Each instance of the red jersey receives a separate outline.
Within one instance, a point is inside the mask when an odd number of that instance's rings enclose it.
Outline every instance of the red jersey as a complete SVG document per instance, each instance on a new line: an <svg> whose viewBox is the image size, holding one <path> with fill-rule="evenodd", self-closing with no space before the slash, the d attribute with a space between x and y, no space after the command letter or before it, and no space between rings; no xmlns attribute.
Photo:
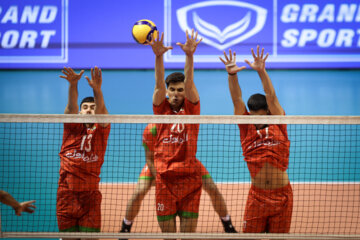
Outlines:
<svg viewBox="0 0 360 240"><path fill-rule="evenodd" d="M196 172L200 175L199 167L196 158L198 133L199 131L199 124L187 124L177 123L175 124L156 124L157 135L154 147L154 162L157 173L166 178L171 177L169 178L180 176L190 175ZM183 106L178 112L175 112L171 109L169 101L165 100L158 106L153 106L154 114L175 115L200 115L200 102L193 104L185 98Z"/></svg>
<svg viewBox="0 0 360 240"><path fill-rule="evenodd" d="M257 130L254 124L239 124L240 134L241 143L243 151L244 159L247 163L249 171L250 171L251 177L255 177L258 172L262 167L265 162L267 162L274 166L283 171L287 170L289 161L289 153L290 141L288 140L287 127L285 124L277 125L269 125L262 129ZM245 112L245 116L249 114L248 112Z"/></svg>
<svg viewBox="0 0 360 240"><path fill-rule="evenodd" d="M88 128L82 123L64 123L63 142L59 155L61 160L59 186L67 188L74 191L84 191L97 190L99 185L101 167L103 163L110 129L110 125L103 127L98 124L94 124L92 128Z"/></svg>

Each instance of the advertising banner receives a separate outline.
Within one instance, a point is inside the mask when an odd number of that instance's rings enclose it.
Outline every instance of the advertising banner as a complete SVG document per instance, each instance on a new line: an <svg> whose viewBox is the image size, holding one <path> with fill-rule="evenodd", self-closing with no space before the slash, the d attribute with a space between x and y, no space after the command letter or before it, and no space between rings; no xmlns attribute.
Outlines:
<svg viewBox="0 0 360 240"><path fill-rule="evenodd" d="M160 33L164 32L164 45L174 47L163 56L167 68L184 68L185 56L177 42L185 43L185 31L195 29L202 41L195 53L195 67L199 69L224 68L218 58L230 49L236 52L240 63L245 59L252 60L251 49L259 45L268 53L267 67L276 69L299 68L360 68L360 2L356 0L242 0L174 0L138 1L106 0L102 1L90 0L2 0L0 4L0 69L48 69L69 66L76 68L89 68L96 65L107 69L150 69L154 67L154 56L151 47L136 43L132 36L131 31L135 22L142 19L149 19L155 23Z"/></svg>

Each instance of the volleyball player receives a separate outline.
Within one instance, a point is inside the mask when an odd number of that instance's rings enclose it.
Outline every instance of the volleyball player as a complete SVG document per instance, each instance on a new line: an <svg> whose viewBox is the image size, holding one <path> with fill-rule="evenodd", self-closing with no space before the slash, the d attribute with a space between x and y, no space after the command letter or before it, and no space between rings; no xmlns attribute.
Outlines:
<svg viewBox="0 0 360 240"><path fill-rule="evenodd" d="M130 232L131 230L132 224L140 209L141 203L145 196L148 192L154 183L156 173L155 169L150 169L146 163L141 172L134 192L128 202L126 212L125 218L123 219L121 231L119 232ZM213 206L216 212L219 216L223 225L225 232L230 233L235 233L237 232L233 226L231 220L230 216L227 211L227 207L224 199L222 195L218 189L211 176L203 164L200 161L201 167L201 173L203 184L202 188L209 194ZM145 129L143 135L143 144L147 161L153 161L154 144L156 139L157 133L157 129L155 124L148 124Z"/></svg>
<svg viewBox="0 0 360 240"><path fill-rule="evenodd" d="M102 196L99 190L100 173L103 162L110 130L110 124L94 123L64 123L63 143L59 155L61 159L59 185L57 195L57 213L58 225L60 232L100 232L101 222L101 204ZM69 82L68 102L64 114L108 114L104 101L103 94L101 89L102 83L102 72L97 66L95 69L91 69L91 79L86 78L90 87L93 89L94 97L87 97L83 99L80 105L80 112L78 105L78 82L81 78L84 70L77 74L70 68L64 68L62 72L66 76L59 76L65 79Z"/></svg>
<svg viewBox="0 0 360 240"><path fill-rule="evenodd" d="M156 169L156 194L155 192L157 219L162 232L176 232L176 223L175 219L177 215L180 217L180 232L195 232L197 223L202 184L200 163L196 160L197 142L199 124L158 124L157 129L158 133L157 140L154 151L154 162L148 161L147 164L150 169ZM164 79L165 72L163 58L163 54L173 47L163 46L163 33L153 41L149 43L155 55L155 87L153 95L153 110L154 114L172 115L196 115L200 114L200 105L199 96L193 80L193 55L197 47L201 40L197 40L197 32L192 31L191 36L186 30L186 40L185 44L177 43L185 53L186 57L184 71L185 75L179 72L175 72L166 77L166 85Z"/></svg>
<svg viewBox="0 0 360 240"><path fill-rule="evenodd" d="M287 133L287 126L283 124L276 125L256 124L239 124L241 143L244 157L251 175L251 184L246 205L244 216L243 232L248 233L260 233L264 232L275 233L288 233L290 228L293 204L293 195L287 172L289 157L289 150L290 144ZM242 98L242 94L238 79L237 73L246 67L238 67L236 63L236 53L229 50L229 56L224 52L224 59L219 59L225 64L228 75L229 88L234 106L234 111L235 115L286 115L279 102L270 78L265 68L265 64L268 54L264 55L264 48L259 53L259 46L257 46L257 51L256 56L253 49L251 50L254 60L251 64L248 60L244 61L254 70L258 72L265 94L255 94L250 97L247 103L249 111L248 111Z"/></svg>
<svg viewBox="0 0 360 240"><path fill-rule="evenodd" d="M3 190L0 190L0 202L5 204L13 208L17 216L21 216L21 214L22 212L33 213L36 206L32 204L35 203L35 200L28 201L24 202L19 202L9 193Z"/></svg>

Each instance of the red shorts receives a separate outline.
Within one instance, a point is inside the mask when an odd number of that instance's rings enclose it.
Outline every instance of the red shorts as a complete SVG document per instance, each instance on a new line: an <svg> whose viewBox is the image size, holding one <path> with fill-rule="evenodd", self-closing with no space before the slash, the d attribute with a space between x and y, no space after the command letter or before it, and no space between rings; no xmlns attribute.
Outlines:
<svg viewBox="0 0 360 240"><path fill-rule="evenodd" d="M197 162L198 160L200 164L200 168L202 179L211 178L211 176L208 171L202 163L197 159Z"/></svg>
<svg viewBox="0 0 360 240"><path fill-rule="evenodd" d="M156 205L157 217L158 221L166 221L171 219L178 215L182 217L193 218L198 218L200 201L202 186L202 180L200 175L196 175L177 179L177 181L167 181L161 178L162 177L157 177L156 182Z"/></svg>
<svg viewBox="0 0 360 240"><path fill-rule="evenodd" d="M100 190L78 192L59 187L57 194L57 217L59 230L62 232L100 232L101 224L101 204L102 196Z"/></svg>
<svg viewBox="0 0 360 240"><path fill-rule="evenodd" d="M286 186L278 189L270 190L265 190L254 187L256 186L251 186L248 197L245 209L243 231L245 233L261 233L265 232L272 233L289 233L290 229L293 205L293 192L290 184Z"/></svg>
<svg viewBox="0 0 360 240"><path fill-rule="evenodd" d="M151 172L146 163L142 170L139 176L139 179L152 180L154 180L155 179L151 173ZM211 176L208 171L202 163L198 160L196 160L200 162L201 173L202 179L211 178Z"/></svg>
<svg viewBox="0 0 360 240"><path fill-rule="evenodd" d="M155 179L150 170L150 169L146 163L142 170L139 176L139 179L149 180L153 180Z"/></svg>

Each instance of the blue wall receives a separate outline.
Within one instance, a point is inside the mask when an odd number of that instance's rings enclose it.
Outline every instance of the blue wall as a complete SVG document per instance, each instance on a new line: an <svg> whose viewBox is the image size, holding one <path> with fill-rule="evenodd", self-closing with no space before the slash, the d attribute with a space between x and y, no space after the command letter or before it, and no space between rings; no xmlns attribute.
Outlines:
<svg viewBox="0 0 360 240"><path fill-rule="evenodd" d="M360 115L360 70L268 70L269 74L272 80L280 102L288 115ZM67 80L58 77L62 74L60 70L0 70L0 98L1 104L0 113L26 113L49 114L62 114L67 103L68 85ZM103 91L108 109L111 114L152 114L152 95L154 87L154 70L103 70ZM195 70L195 82L201 98L201 115L233 115L233 108L228 88L227 75L224 70ZM251 70L244 70L238 74L245 102L252 93L263 92L261 83L255 71ZM79 84L79 99L93 94L84 77ZM84 75L90 75L87 70ZM173 71L167 71L167 75Z"/></svg>

